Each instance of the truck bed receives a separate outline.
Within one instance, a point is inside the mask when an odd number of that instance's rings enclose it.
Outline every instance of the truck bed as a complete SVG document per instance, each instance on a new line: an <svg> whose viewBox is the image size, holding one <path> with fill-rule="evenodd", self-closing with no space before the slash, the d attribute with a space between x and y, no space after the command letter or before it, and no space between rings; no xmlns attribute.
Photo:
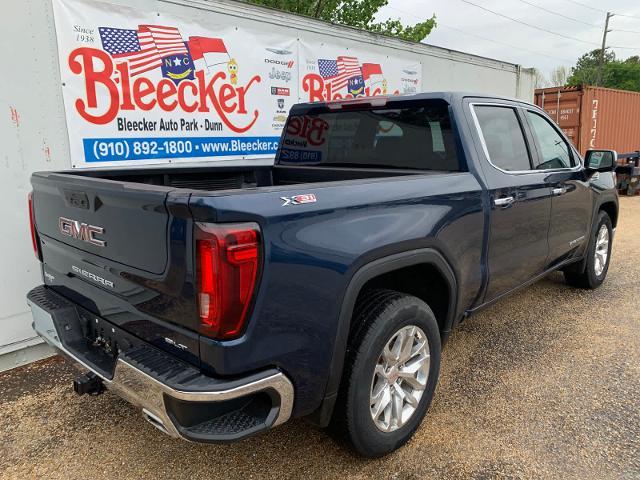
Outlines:
<svg viewBox="0 0 640 480"><path fill-rule="evenodd" d="M118 181L206 191L233 190L313 183L334 182L350 180L375 179L390 177L424 174L429 172L415 170L382 168L367 168L296 166L276 166L255 167L211 168L204 167L190 168L172 168L133 170L94 170L63 172L59 173Z"/></svg>

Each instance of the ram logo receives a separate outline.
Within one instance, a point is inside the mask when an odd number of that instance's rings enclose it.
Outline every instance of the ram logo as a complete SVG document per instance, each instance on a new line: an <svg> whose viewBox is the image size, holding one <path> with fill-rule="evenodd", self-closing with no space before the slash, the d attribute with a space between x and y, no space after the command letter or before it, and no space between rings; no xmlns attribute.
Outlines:
<svg viewBox="0 0 640 480"><path fill-rule="evenodd" d="M64 217L59 217L59 229L62 235L68 236L91 244L96 246L103 247L106 245L106 241L96 238L96 235L104 233L104 228L99 226L90 225L76 220L72 220Z"/></svg>

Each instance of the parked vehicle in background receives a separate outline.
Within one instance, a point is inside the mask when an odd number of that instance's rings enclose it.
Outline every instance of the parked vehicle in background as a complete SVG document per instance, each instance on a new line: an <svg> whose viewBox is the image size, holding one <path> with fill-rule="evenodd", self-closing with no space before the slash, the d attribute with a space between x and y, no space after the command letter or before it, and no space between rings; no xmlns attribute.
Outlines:
<svg viewBox="0 0 640 480"><path fill-rule="evenodd" d="M635 151L637 152L625 153L618 155L618 165L615 170L617 181L616 187L619 193L631 196L640 194L640 151Z"/></svg>
<svg viewBox="0 0 640 480"><path fill-rule="evenodd" d="M628 91L589 86L579 87L554 87L535 90L535 103L546 111L552 119L556 122L582 155L589 149L612 149L618 152L632 152L640 147L640 93Z"/></svg>
<svg viewBox="0 0 640 480"><path fill-rule="evenodd" d="M569 284L586 288L597 288L606 277L619 209L613 176L615 151L589 151L586 162L542 110L519 100L452 93L436 93L295 105L290 112L274 166L254 167L40 172L33 175L32 226L35 253L42 263L44 283L27 294L38 334L91 373L75 380L78 393L99 393L105 386L141 408L146 419L171 436L206 442L236 440L280 424L292 417L307 417L347 439L356 451L367 456L380 456L402 446L417 429L431 402L437 383L442 345L457 324L483 307L555 270L562 270Z"/></svg>

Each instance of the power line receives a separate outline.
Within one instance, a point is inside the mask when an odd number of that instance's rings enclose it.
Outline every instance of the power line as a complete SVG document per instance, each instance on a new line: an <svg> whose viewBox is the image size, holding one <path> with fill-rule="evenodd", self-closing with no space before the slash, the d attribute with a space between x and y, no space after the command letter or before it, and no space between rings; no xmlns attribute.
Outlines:
<svg viewBox="0 0 640 480"><path fill-rule="evenodd" d="M503 42L498 41L494 39L473 33L469 32L468 31L443 24L439 19L437 22L438 27L442 27L473 37L500 45L508 47L515 50L519 50L553 59L572 64L575 61L550 55L537 51L528 49ZM408 15L410 15L419 20L413 13L389 6L386 7L390 9Z"/></svg>
<svg viewBox="0 0 640 480"><path fill-rule="evenodd" d="M461 2L466 3L498 16L534 29L538 30L563 38L575 41L594 46L600 47L600 44L573 37L552 31L523 21L500 13L482 6L474 3L468 0L460 0ZM611 48L629 50L640 50L640 47L609 46Z"/></svg>
<svg viewBox="0 0 640 480"><path fill-rule="evenodd" d="M632 15L624 14L615 13L616 16L625 17L627 18L640 19L640 16L636 16Z"/></svg>
<svg viewBox="0 0 640 480"><path fill-rule="evenodd" d="M597 8L580 2L576 0L564 0L566 1L583 7L588 9L602 13L607 13L607 11L602 9ZM632 15L617 13L618 12L613 12L615 16L631 18L638 19L640 19L640 16L636 16Z"/></svg>
<svg viewBox="0 0 640 480"><path fill-rule="evenodd" d="M622 32L627 33L640 34L640 31L627 30L621 29L612 29L611 32Z"/></svg>
<svg viewBox="0 0 640 480"><path fill-rule="evenodd" d="M593 27L601 28L601 24L595 24L583 21L548 9L533 3L526 0L516 0L522 3L524 3L533 7L554 15L588 26ZM640 31L629 30L623 29L612 29L611 32L622 32L627 33L640 34ZM632 18L636 18L640 19L640 17L636 17L628 15L614 14L616 16L628 17ZM629 47L615 47L618 48L631 48Z"/></svg>
<svg viewBox="0 0 640 480"><path fill-rule="evenodd" d="M516 18L511 17L474 3L468 0L460 0L460 1L481 9L498 16L540 31L571 40L600 47L599 44L560 33L530 24ZM480 35L470 33L456 28L443 25L445 28L449 28L474 37L508 47L525 51L564 62L573 63L572 60L563 59L532 50L497 41ZM425 21L419 19L415 14L393 7L388 6L387 8L412 16L420 21ZM637 50L640 48L634 47L624 47L612 46L608 48L615 48L627 50ZM525 0L518 0L531 5L536 6ZM549 10L550 13L558 13L552 12ZM590 24L590 26L597 26Z"/></svg>
<svg viewBox="0 0 640 480"><path fill-rule="evenodd" d="M505 18L509 20L526 26L530 28L545 32L556 36L574 41L580 42L588 45L601 46L597 43L588 41L566 35L559 33L534 25L528 23L523 21L500 13L482 6L474 3L468 0L460 0L461 2L466 3L488 12L500 17Z"/></svg>
<svg viewBox="0 0 640 480"><path fill-rule="evenodd" d="M591 6L577 1L575 0L564 0L566 1L581 6L585 8L603 13L608 13L606 12L608 11L597 8Z"/></svg>
<svg viewBox="0 0 640 480"><path fill-rule="evenodd" d="M554 15L585 25L592 27L596 27L600 28L601 25L587 22L568 16L558 12L553 11L533 3L526 0L516 0L533 7Z"/></svg>
<svg viewBox="0 0 640 480"><path fill-rule="evenodd" d="M438 26L453 30L466 35L487 41L514 49L546 57L568 63L574 63L574 60L570 60L550 55L537 51L531 50L495 40L487 37L468 32L464 30L442 24L439 20L438 22Z"/></svg>
<svg viewBox="0 0 640 480"><path fill-rule="evenodd" d="M633 47L619 46L611 45L606 48L614 49L631 50L640 50L640 47Z"/></svg>

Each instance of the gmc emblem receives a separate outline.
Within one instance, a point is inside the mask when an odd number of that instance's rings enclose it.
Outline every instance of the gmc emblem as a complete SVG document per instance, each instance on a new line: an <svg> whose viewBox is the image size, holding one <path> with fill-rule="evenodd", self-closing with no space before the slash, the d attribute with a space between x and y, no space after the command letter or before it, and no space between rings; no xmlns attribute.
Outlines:
<svg viewBox="0 0 640 480"><path fill-rule="evenodd" d="M96 246L103 247L106 245L106 241L95 238L95 234L104 234L104 228L99 226L89 225L76 220L72 220L64 217L59 217L59 229L62 235L68 236L91 244Z"/></svg>

